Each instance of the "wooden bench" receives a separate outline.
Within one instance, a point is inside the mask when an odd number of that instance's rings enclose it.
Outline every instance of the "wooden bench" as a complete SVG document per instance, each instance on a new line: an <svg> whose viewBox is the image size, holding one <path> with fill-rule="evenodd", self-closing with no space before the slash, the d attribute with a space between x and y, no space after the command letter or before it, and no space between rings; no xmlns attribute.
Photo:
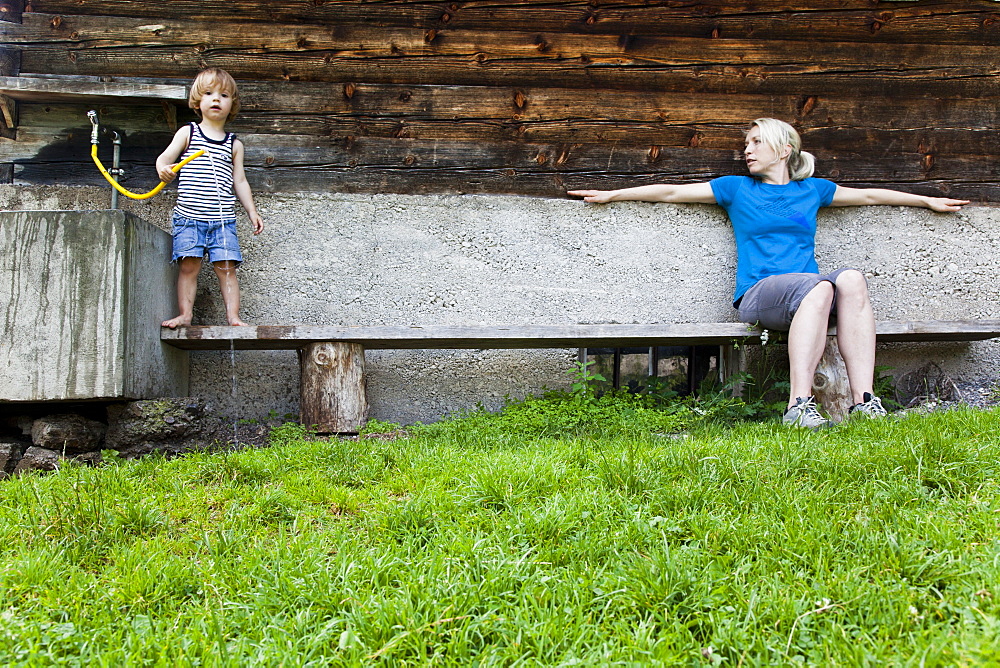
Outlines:
<svg viewBox="0 0 1000 668"><path fill-rule="evenodd" d="M740 368L740 353L732 344L760 344L762 331L742 323L723 322L719 323L472 326L372 326L264 325L245 327L219 326L195 326L161 330L162 342L186 350L298 350L300 365L300 418L303 424L315 425L320 433L353 433L367 421L368 406L365 391L365 349L520 349L720 345L720 372L724 377ZM1000 320L931 321L884 321L876 323L878 342L976 341L1000 337ZM850 400L844 393L846 379L835 343L830 343L817 374L816 388L825 408L836 418L844 415ZM771 332L771 340L781 340L780 333ZM830 340L834 341L835 329L830 329Z"/></svg>

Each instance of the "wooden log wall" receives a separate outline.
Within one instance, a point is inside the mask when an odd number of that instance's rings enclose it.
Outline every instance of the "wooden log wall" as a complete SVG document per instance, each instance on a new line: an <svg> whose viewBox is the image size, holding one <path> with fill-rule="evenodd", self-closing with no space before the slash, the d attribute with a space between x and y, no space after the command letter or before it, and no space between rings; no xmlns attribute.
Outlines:
<svg viewBox="0 0 1000 668"><path fill-rule="evenodd" d="M79 80L185 82L204 66L224 67L240 81L244 108L232 127L246 142L248 175L255 190L429 193L508 193L559 197L573 187L614 187L664 181L687 182L743 172L742 137L748 119L771 115L793 122L818 160L817 174L850 186L875 185L989 201L1000 201L1000 109L1000 3L989 0L886 2L863 0L482 0L449 2L398 0L170 0L2 0L0 31L6 48L20 51L19 76L51 75ZM99 183L100 177L90 164L85 104L38 100L19 103L16 139L0 138L1 162L16 163L11 175L17 183ZM193 118L191 111L155 101L140 107L101 102L102 122L126 135L123 153L131 187L151 186L156 181L151 164L177 124Z"/></svg>

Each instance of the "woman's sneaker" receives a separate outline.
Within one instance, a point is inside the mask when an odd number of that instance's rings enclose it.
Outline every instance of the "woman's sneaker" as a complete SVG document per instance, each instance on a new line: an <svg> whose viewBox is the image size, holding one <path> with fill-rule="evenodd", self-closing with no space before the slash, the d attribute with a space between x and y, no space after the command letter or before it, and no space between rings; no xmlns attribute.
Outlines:
<svg viewBox="0 0 1000 668"><path fill-rule="evenodd" d="M814 429L830 426L830 421L822 416L817 409L817 406L813 396L807 397L796 397L796 404L787 409L783 416L783 423L788 426L799 427Z"/></svg>
<svg viewBox="0 0 1000 668"><path fill-rule="evenodd" d="M882 405L880 398L872 395L866 391L863 395L863 402L851 406L849 410L849 416L858 415L862 415L870 418L883 417L887 415L887 411Z"/></svg>

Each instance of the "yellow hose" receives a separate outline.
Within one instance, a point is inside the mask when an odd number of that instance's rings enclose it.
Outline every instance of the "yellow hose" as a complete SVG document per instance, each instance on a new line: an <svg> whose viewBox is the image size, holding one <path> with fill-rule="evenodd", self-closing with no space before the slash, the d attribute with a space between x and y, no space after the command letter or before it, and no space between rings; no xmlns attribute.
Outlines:
<svg viewBox="0 0 1000 668"><path fill-rule="evenodd" d="M110 175L97 156L97 144L93 144L91 154L93 160L100 171L112 186L119 192L133 199L141 200L149 198L157 194L167 183L161 182L150 191L144 194L133 193L119 185L115 179ZM176 173L190 161L204 154L205 150L201 149L179 163L173 166L170 170Z"/></svg>

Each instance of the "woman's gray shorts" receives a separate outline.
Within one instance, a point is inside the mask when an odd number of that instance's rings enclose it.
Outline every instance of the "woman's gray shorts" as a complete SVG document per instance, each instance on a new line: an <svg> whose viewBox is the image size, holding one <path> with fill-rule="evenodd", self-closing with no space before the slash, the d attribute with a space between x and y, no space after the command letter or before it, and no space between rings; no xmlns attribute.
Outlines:
<svg viewBox="0 0 1000 668"><path fill-rule="evenodd" d="M747 291L739 302L738 311L738 320L751 324L758 324L765 329L788 330L794 316L802 301L811 290L822 281L828 281L835 285L840 274L851 269L843 268L825 275L809 273L793 273L771 276L760 280ZM837 294L835 289L833 303L831 307L831 315L836 315L836 300Z"/></svg>

